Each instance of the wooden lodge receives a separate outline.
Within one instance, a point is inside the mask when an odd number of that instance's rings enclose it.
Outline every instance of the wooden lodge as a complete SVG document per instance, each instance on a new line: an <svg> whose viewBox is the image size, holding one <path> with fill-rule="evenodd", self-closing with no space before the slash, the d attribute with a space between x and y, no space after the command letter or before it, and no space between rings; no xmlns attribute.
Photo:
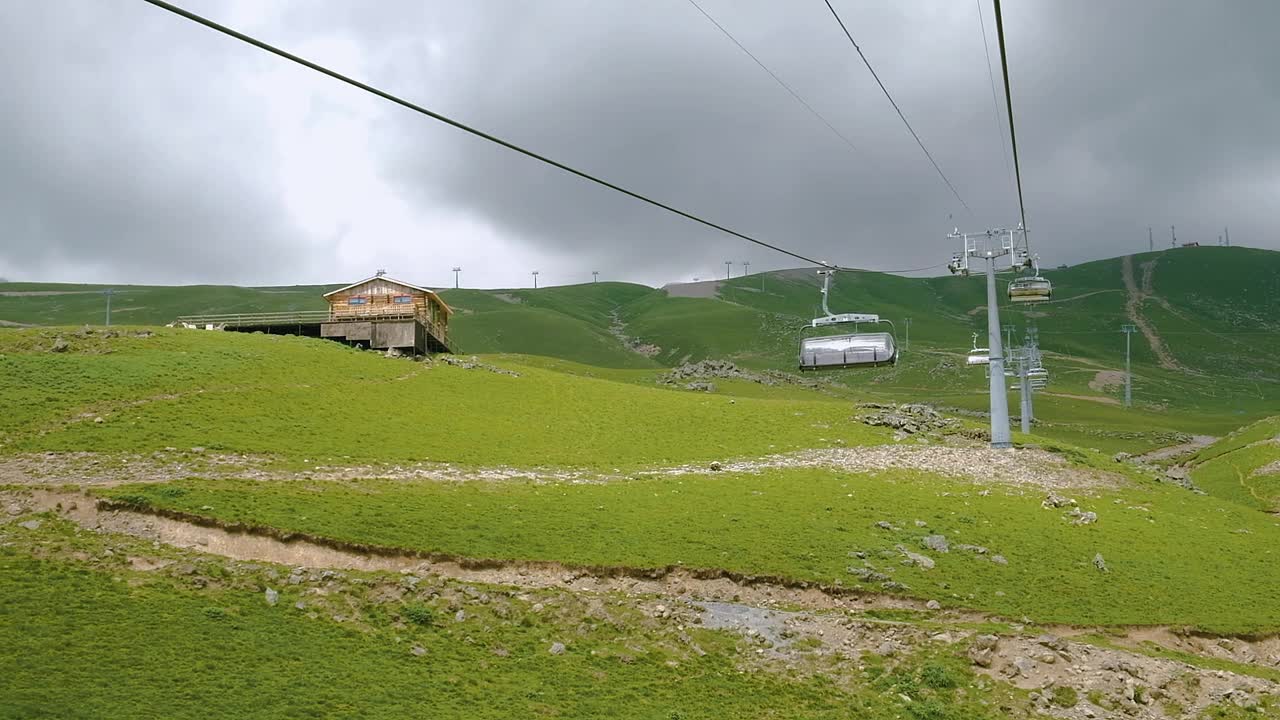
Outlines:
<svg viewBox="0 0 1280 720"><path fill-rule="evenodd" d="M452 310L434 291L379 274L325 294L324 298L329 304L329 321L321 324L320 336L377 349L395 349L416 354L450 351L448 324Z"/></svg>
<svg viewBox="0 0 1280 720"><path fill-rule="evenodd" d="M312 311L186 316L178 318L178 323L190 328L297 335L326 338L365 348L400 352L413 355L453 351L448 328L453 311L433 290L388 277L380 272L374 276L324 294L329 309Z"/></svg>

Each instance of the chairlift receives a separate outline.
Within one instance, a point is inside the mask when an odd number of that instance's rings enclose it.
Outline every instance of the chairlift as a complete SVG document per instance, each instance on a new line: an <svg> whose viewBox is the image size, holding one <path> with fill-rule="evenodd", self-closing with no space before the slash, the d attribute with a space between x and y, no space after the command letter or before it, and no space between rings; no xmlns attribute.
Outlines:
<svg viewBox="0 0 1280 720"><path fill-rule="evenodd" d="M893 326L890 321L881 319L878 315L854 313L833 314L828 308L828 300L831 278L835 270L818 270L824 277L821 291L824 316L813 319L805 328L809 330L834 326L855 325L855 332L836 335L811 335L801 339L799 349L799 370L834 369L856 367L871 367L896 363L898 352L892 332L856 332L856 325L862 323L884 323Z"/></svg>
<svg viewBox="0 0 1280 720"><path fill-rule="evenodd" d="M1050 301L1052 294L1052 283L1048 279L1041 276L1038 267L1038 261L1032 256L1024 261L1024 266L1032 269L1033 274L1016 278L1008 284L1008 297L1011 303L1018 304L1025 304Z"/></svg>
<svg viewBox="0 0 1280 720"><path fill-rule="evenodd" d="M989 364L990 356L990 352L989 348L978 348L977 343L978 333L973 333L972 337L973 346L967 357L967 365L985 365Z"/></svg>

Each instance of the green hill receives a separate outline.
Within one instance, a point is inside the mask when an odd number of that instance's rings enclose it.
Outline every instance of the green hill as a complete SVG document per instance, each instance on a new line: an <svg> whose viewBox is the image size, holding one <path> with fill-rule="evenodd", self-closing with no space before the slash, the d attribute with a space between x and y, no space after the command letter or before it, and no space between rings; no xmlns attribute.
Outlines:
<svg viewBox="0 0 1280 720"><path fill-rule="evenodd" d="M1082 442L1088 434L1137 426L1150 430L1191 430L1218 435L1274 412L1280 389L1280 252L1205 246L1101 260L1045 273L1055 284L1054 302L1027 308L1002 307L1002 324L1013 325L1015 339L1036 328L1052 382L1038 399L1037 419L1060 425ZM713 297L689 297L628 283L597 283L530 290L445 290L442 294L456 309L452 332L461 352L537 355L613 369L655 369L708 358L727 358L747 368L792 370L802 326L818 311L818 276L803 268L717 282ZM874 312L894 322L900 345L907 346L897 367L840 371L828 375L869 399L924 400L976 412L986 409L983 374L962 362L975 331L985 346L985 291L981 277L908 278L871 272L847 272L837 276L830 302L833 311ZM117 323L160 324L184 313L321 309L324 286L274 288L121 286L113 303ZM74 325L100 322L104 306L100 286L11 283L0 285L0 323ZM1131 322L1143 329L1132 336L1135 410L1121 413L1124 336L1118 329Z"/></svg>

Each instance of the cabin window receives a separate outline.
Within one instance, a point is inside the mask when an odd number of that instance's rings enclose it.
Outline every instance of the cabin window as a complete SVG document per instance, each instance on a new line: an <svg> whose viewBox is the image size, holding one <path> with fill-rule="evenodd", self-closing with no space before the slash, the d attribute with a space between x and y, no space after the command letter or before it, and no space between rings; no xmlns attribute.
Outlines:
<svg viewBox="0 0 1280 720"><path fill-rule="evenodd" d="M396 304L412 304L412 297L408 295L397 295L399 296L394 296L393 301Z"/></svg>
<svg viewBox="0 0 1280 720"><path fill-rule="evenodd" d="M369 299L368 297L360 296L355 296L348 298L347 305L364 305L368 303Z"/></svg>

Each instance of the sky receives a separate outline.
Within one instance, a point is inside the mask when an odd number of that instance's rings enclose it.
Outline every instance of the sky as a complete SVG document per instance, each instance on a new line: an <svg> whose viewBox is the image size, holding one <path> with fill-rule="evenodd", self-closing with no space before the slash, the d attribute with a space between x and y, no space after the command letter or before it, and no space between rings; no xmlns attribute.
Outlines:
<svg viewBox="0 0 1280 720"><path fill-rule="evenodd" d="M219 34L139 0L49 0L0 3L0 276L13 281L282 285L355 281L381 270L410 282L448 287L458 266L463 287L514 287L567 284L603 279L659 284L725 276L788 267L803 263L617 194ZM965 205L942 183L822 1L697 0L702 7L826 120L814 116L686 0L454 0L182 0L183 7L433 110L690 213L813 258L853 267L938 274L955 249L947 232L1015 225L1018 214L991 4L986 0L832 0L850 31ZM1280 42L1280 3L1264 0L1230 2L1019 0L1003 8L1031 249L1047 267L1146 250L1151 226L1157 248L1188 240L1213 245L1228 227L1232 244L1280 250ZM988 75L983 23L995 76Z"/></svg>

